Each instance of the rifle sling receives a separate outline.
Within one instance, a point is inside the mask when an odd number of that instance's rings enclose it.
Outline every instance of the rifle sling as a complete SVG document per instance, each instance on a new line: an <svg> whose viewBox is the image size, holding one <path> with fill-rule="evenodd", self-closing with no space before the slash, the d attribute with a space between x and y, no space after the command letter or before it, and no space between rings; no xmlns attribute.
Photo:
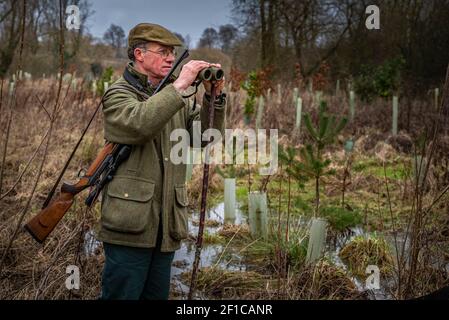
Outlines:
<svg viewBox="0 0 449 320"><path fill-rule="evenodd" d="M145 92L144 88L143 87L136 78L132 75L128 69L129 68L125 68L125 70L123 74L123 78L132 86L136 89L141 92Z"/></svg>
<svg viewBox="0 0 449 320"><path fill-rule="evenodd" d="M103 98L103 96L96 108L83 132L74 148L71 153L62 170L46 199L42 207L42 209L46 208L50 202L61 180L71 161L75 154L85 135L96 115L102 104Z"/></svg>

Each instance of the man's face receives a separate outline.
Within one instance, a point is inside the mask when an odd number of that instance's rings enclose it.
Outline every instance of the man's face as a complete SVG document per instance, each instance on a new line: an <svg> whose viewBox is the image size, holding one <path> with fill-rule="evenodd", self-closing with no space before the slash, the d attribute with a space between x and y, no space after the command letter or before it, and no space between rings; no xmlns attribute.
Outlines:
<svg viewBox="0 0 449 320"><path fill-rule="evenodd" d="M140 64L143 69L152 77L156 79L163 79L168 73L173 65L175 59L174 52L174 47L170 46L166 46L155 42L151 42L146 45L146 49L136 48L134 53L135 55L136 62Z"/></svg>

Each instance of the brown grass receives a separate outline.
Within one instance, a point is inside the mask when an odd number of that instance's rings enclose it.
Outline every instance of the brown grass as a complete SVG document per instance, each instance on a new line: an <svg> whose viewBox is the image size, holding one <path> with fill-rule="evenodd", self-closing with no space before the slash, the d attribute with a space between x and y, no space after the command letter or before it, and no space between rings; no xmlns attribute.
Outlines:
<svg viewBox="0 0 449 320"><path fill-rule="evenodd" d="M37 245L24 231L20 232L5 260L5 264L0 275L0 299L96 299L99 294L103 259L102 250L93 256L85 256L82 249L84 233L94 228L98 219L98 207L92 212L85 212L84 194L79 196L72 209L61 222L44 245ZM46 110L55 103L54 78L25 83L17 93L17 101L12 110L13 117L7 152L5 156L2 195L10 190L0 201L0 255L4 251L19 220L19 215L25 206L32 189L43 155L42 148L36 152L35 158L26 166L49 127L49 120ZM25 221L38 211L95 107L96 103L91 97L89 88L79 88L76 92L69 91L55 122L51 142L40 180L28 211L25 216ZM314 267L304 267L282 280L292 292L287 298L298 299L345 299L360 298L346 274L341 270L329 264L322 263ZM382 152L381 144L390 136L390 124L385 119L385 114L390 114L390 102L378 101L370 105L360 105L354 122L343 134L344 138L353 133L356 138L365 137L365 142L356 143L357 152L364 155L376 153L376 144ZM430 291L443 285L446 279L434 269L430 274L423 266L434 257L443 257L447 250L447 236L443 223L426 220L422 239L426 241L426 253L433 256L427 257L421 252L419 259L420 265L416 272L417 294ZM213 294L222 293L225 285L238 288L255 286L259 292L251 297L278 298L277 289L273 281L257 273L243 273L244 279L237 273L214 270L216 278L206 278L214 273L207 271L197 287ZM283 144L297 145L305 141L304 126L300 135L293 134L291 129L294 125L294 108L291 102L291 89L285 88L281 105L276 102L275 92L266 104L262 127L280 129L280 137L284 136ZM98 116L88 133L87 138L79 149L63 180L76 181L79 168L87 166L103 143L102 117ZM230 95L229 115L226 128L243 127L242 116L245 93L241 91ZM433 181L424 202L431 202L433 197L449 183L447 175L441 174L447 167L447 162L438 167L431 166ZM70 293L64 286L66 267L73 264L80 266L82 286L78 293ZM410 136L416 137L419 125L427 124L432 115L425 113L427 103L418 101L411 117ZM202 182L202 166L197 165L188 186L190 203L198 208ZM383 181L377 177L365 177L354 175L349 191L355 191ZM347 112L347 100L341 97L329 97L330 112L338 113ZM0 125L1 151L6 143L5 139L8 109L4 103L0 115ZM223 192L223 180L217 173L210 180L210 193ZM303 93L304 112L316 113L316 106L308 93ZM235 235L236 227L225 225L218 233L227 240ZM390 145L398 153L405 143L396 141ZM449 213L448 209L435 206L431 213ZM236 234L237 238L246 239L247 230L242 229ZM401 115L399 126L405 128L404 116ZM246 297L244 290L239 290L237 297ZM444 160L444 152L434 158ZM342 148L338 146L331 153ZM384 152L381 156L390 157ZM62 91L64 97L66 87ZM7 85L5 80L4 91Z"/></svg>

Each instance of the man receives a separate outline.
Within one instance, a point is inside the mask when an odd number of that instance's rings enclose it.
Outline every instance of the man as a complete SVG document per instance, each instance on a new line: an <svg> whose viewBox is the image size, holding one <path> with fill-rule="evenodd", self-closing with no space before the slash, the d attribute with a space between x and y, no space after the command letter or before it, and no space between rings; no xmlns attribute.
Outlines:
<svg viewBox="0 0 449 320"><path fill-rule="evenodd" d="M162 26L144 23L136 26L130 32L128 40L128 56L132 61L126 67L124 75L111 86L105 95L103 104L105 139L111 142L131 145L132 149L130 156L118 169L114 178L103 191L101 222L98 237L104 243L105 259L102 281L102 299L168 299L170 283L170 270L175 251L180 248L180 241L188 237L187 210L187 197L185 185L186 164L175 165L170 160L170 150L172 145L179 142L170 142L170 133L175 129L187 129L192 134L193 121L201 121L201 131L208 129L211 83L204 83L205 91L202 107L193 105L192 99L184 98L201 70L211 66L221 66L202 61L191 61L184 65L178 77L173 79L159 92L153 96L153 92L162 79L167 75L175 60L174 47L183 45L176 36ZM218 98L214 101L215 115L214 128L224 131L226 96L222 91L225 85L223 80L216 83Z"/></svg>

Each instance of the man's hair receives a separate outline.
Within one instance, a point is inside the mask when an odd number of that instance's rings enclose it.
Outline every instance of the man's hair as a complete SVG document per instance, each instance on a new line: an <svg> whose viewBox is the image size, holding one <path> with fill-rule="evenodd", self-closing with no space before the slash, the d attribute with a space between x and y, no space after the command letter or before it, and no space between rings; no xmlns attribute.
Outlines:
<svg viewBox="0 0 449 320"><path fill-rule="evenodd" d="M141 41L143 42L139 42L130 47L128 47L128 52L127 50L128 57L130 60L134 62L135 61L134 50L137 48L146 49L147 45L151 42L145 41Z"/></svg>

